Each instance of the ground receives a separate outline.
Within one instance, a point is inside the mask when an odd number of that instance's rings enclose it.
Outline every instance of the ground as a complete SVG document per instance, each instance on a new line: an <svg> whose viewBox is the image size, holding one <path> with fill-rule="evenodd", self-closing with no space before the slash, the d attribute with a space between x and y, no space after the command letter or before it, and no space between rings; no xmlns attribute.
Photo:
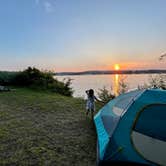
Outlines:
<svg viewBox="0 0 166 166"><path fill-rule="evenodd" d="M61 96L53 93L45 92L37 92L32 90L19 88L9 92L4 92L0 93L0 165L41 165L74 166L95 166L96 154L96 137L95 128L93 122L90 118L86 118L85 113L85 102L83 99L79 99Z"/></svg>

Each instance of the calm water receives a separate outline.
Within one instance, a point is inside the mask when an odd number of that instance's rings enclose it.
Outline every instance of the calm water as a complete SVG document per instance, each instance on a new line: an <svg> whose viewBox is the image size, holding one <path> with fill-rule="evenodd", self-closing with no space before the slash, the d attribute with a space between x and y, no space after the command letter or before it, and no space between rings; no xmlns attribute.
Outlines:
<svg viewBox="0 0 166 166"><path fill-rule="evenodd" d="M101 88L105 87L110 90L112 89L113 93L117 93L119 87L117 86L119 85L118 83L120 79L124 79L124 83L125 81L128 85L129 90L130 89L134 89L138 87L138 85L142 85L148 82L151 76L155 76L152 74L153 75L145 74L137 74L125 75L121 75L115 74L117 75L88 75L70 76L56 76L57 79L61 81L62 80L65 78L71 78L72 80L72 86L74 90L74 92L73 96L76 97L84 97L86 96L85 91L86 90L91 88L95 90L96 94Z"/></svg>

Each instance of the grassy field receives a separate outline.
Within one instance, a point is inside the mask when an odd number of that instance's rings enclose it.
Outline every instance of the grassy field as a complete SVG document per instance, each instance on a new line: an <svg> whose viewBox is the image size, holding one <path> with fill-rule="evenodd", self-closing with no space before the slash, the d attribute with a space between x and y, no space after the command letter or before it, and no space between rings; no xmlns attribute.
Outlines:
<svg viewBox="0 0 166 166"><path fill-rule="evenodd" d="M91 166L95 165L96 155L96 135L94 125L90 118L86 118L84 108L85 110L85 101L81 99L66 97L51 93L43 92L37 92L26 89L17 89L13 91L0 93L0 165L41 165L74 166Z"/></svg>

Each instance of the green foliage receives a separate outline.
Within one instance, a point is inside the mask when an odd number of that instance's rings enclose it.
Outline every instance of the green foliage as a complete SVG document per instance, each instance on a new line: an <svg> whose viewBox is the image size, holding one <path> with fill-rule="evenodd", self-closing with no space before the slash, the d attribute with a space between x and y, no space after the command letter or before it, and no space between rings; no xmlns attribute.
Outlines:
<svg viewBox="0 0 166 166"><path fill-rule="evenodd" d="M31 86L35 87L39 86L40 87L47 88L48 83L52 83L54 82L53 75L52 77L51 73L47 72L42 72L39 70L35 68L28 67L27 69L22 72L19 72L16 76L13 81L13 84L19 86Z"/></svg>
<svg viewBox="0 0 166 166"><path fill-rule="evenodd" d="M161 89L166 90L166 75L164 74L157 74L159 75L151 76L149 78L149 82L148 83L141 86L138 86L138 89L149 89L156 88L157 90L157 88Z"/></svg>
<svg viewBox="0 0 166 166"><path fill-rule="evenodd" d="M53 78L53 74L52 73L47 71L43 72L35 68L28 67L26 70L12 74L7 72L0 75L0 85L11 85L23 87L29 87L34 89L47 90L58 93L64 95L68 96L72 96L73 92L72 88L70 87L71 85L71 80L69 79L66 81L59 81Z"/></svg>
<svg viewBox="0 0 166 166"><path fill-rule="evenodd" d="M18 73L16 72L11 72L1 71L0 74L0 85L11 85L13 80Z"/></svg>
<svg viewBox="0 0 166 166"><path fill-rule="evenodd" d="M116 94L117 93L116 95L111 92L113 90L109 91L110 90L106 89L105 85L102 89L99 89L98 95L99 99L105 103L106 103L115 98L116 96L117 95L123 94L124 93L128 91L128 85L125 81L126 77L120 77L118 82L118 86L117 90Z"/></svg>
<svg viewBox="0 0 166 166"><path fill-rule="evenodd" d="M149 83L150 88L158 88L166 90L166 75L159 75L161 74L154 76L156 77L151 77Z"/></svg>
<svg viewBox="0 0 166 166"><path fill-rule="evenodd" d="M53 91L54 92L62 94L66 96L72 96L73 92L73 89L71 87L71 83L72 83L70 78L66 80L65 81L65 78L63 82L61 82L56 79L55 79L54 83L50 84L49 85L49 89L50 87Z"/></svg>
<svg viewBox="0 0 166 166"><path fill-rule="evenodd" d="M118 88L119 86L118 91L118 95L125 93L128 91L128 85L126 81L124 80L127 78L122 78L120 77L118 84Z"/></svg>
<svg viewBox="0 0 166 166"><path fill-rule="evenodd" d="M105 85L101 90L100 88L98 93L97 93L99 98L102 102L106 103L115 98L115 94L114 96L111 92L110 93L108 89L106 89Z"/></svg>

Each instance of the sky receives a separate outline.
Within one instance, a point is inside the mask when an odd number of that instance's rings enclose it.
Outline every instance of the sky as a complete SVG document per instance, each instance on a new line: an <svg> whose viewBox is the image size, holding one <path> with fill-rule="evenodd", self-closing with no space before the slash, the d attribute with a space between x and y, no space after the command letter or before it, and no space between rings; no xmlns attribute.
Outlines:
<svg viewBox="0 0 166 166"><path fill-rule="evenodd" d="M166 0L0 0L0 70L23 70L29 66L33 66L41 69L55 71L73 71L96 70L112 70L114 65L118 63L123 70L132 69L166 69L166 59L160 62L158 57L166 53L166 12L165 8L166 4Z"/></svg>

